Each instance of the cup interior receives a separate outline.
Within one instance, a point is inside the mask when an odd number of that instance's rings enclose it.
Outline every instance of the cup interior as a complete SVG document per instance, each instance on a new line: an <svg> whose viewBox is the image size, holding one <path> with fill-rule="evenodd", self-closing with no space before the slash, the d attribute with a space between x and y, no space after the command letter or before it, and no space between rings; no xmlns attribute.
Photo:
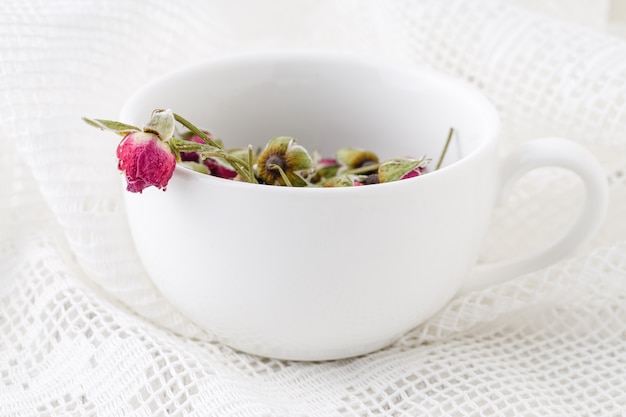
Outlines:
<svg viewBox="0 0 626 417"><path fill-rule="evenodd" d="M479 149L486 141L493 140L498 127L498 119L492 105L479 93L465 83L426 69L405 69L362 58L329 54L291 53L265 53L221 58L200 63L175 72L149 84L128 100L120 115L122 121L141 126L155 108L170 108L201 128L209 130L229 147L253 145L261 148L273 136L291 136L310 151L317 150L324 156L332 156L340 147L362 147L377 153L382 159L405 156L438 158L451 128L456 131L443 166L449 165Z"/></svg>

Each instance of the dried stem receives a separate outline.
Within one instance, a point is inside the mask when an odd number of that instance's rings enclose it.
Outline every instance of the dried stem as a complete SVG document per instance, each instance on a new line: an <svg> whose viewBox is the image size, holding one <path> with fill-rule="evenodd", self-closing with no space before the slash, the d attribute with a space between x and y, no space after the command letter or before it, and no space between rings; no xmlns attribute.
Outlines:
<svg viewBox="0 0 626 417"><path fill-rule="evenodd" d="M448 149L450 143L454 132L454 128L450 128L449 133L440 157L435 169L436 170L440 169Z"/></svg>

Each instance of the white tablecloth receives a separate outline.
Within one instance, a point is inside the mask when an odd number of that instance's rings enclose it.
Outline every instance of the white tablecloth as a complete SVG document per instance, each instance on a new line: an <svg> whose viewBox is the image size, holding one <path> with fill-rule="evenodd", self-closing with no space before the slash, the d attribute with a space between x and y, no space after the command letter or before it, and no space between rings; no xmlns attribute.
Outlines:
<svg viewBox="0 0 626 417"><path fill-rule="evenodd" d="M626 7L623 1L424 0L379 2L374 0L226 1L65 1L5 0L0 4L0 319L0 416L70 415L109 416L209 415L213 416L522 415L624 415L626 408L626 41L621 37ZM611 194L610 212L597 236L568 259L519 280L454 299L443 310L390 347L367 356L326 363L283 362L240 353L218 343L209 331L201 330L170 306L152 285L135 253L127 227L115 157L116 139L82 124L80 116L114 119L126 97L145 82L179 66L225 53L279 48L320 49L358 53L407 65L426 65L471 81L495 102L503 116L502 149L541 136L565 136L590 148L605 167ZM489 262L538 248L565 228L581 199L579 184L569 173L544 168L523 178L507 204L497 210L480 259Z"/></svg>

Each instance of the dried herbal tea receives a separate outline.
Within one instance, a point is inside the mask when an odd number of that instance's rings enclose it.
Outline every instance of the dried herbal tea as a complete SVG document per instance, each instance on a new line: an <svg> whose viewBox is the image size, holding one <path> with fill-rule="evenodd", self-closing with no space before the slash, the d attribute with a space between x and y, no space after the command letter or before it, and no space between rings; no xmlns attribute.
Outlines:
<svg viewBox="0 0 626 417"><path fill-rule="evenodd" d="M165 190L177 163L200 173L230 180L269 185L297 187L342 187L363 186L401 180L418 176L427 172L431 159L425 156L418 158L394 158L382 161L370 150L347 147L339 149L333 157L323 156L316 152L309 152L293 138L285 136L272 137L263 149L256 150L250 145L244 148L226 148L223 143L209 132L201 129L172 111L156 109L142 129L116 121L82 118L85 122L97 128L115 132L123 137L117 148L118 168L126 177L128 191L141 193L145 188L152 186ZM451 128L436 169L440 167L453 134Z"/></svg>

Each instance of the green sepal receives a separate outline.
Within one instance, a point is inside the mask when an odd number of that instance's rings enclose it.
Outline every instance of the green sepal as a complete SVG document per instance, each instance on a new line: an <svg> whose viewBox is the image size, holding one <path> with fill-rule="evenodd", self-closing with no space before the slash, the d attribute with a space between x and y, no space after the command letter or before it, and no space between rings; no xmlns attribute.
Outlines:
<svg viewBox="0 0 626 417"><path fill-rule="evenodd" d="M175 120L172 111L168 109L155 109L152 113L148 122L144 125L143 130L146 132L152 132L157 134L162 141L169 141L173 136L175 129Z"/></svg>
<svg viewBox="0 0 626 417"><path fill-rule="evenodd" d="M177 163L180 162L181 162L181 157L179 149L170 142L172 141L168 142L167 142L169 146L170 149L174 155Z"/></svg>
<svg viewBox="0 0 626 417"><path fill-rule="evenodd" d="M171 146L175 147L180 152L187 152L210 153L217 153L224 154L225 152L220 148L207 144L194 142L177 138L172 138L169 142Z"/></svg>
<svg viewBox="0 0 626 417"><path fill-rule="evenodd" d="M279 153L284 154L289 146L294 140L292 137L284 136L278 136L270 139L267 143L264 152L270 150L274 153Z"/></svg>
<svg viewBox="0 0 626 417"><path fill-rule="evenodd" d="M309 185L309 183L301 176L295 173L288 173L286 174L290 182L292 187L305 187Z"/></svg>
<svg viewBox="0 0 626 417"><path fill-rule="evenodd" d="M379 179L380 183L390 182L399 180L411 171L417 168L426 162L425 158L417 160L400 158L395 158L383 162L378 168Z"/></svg>
<svg viewBox="0 0 626 417"><path fill-rule="evenodd" d="M296 145L294 140L289 146L285 155L286 161L290 169L294 171L299 171L311 169L313 165L313 162L311 157L304 147L300 145Z"/></svg>
<svg viewBox="0 0 626 417"><path fill-rule="evenodd" d="M99 119L90 119L85 117L81 117L83 121L91 126L98 128L102 130L111 131L125 137L129 133L141 131L139 128L131 125L115 121Z"/></svg>

